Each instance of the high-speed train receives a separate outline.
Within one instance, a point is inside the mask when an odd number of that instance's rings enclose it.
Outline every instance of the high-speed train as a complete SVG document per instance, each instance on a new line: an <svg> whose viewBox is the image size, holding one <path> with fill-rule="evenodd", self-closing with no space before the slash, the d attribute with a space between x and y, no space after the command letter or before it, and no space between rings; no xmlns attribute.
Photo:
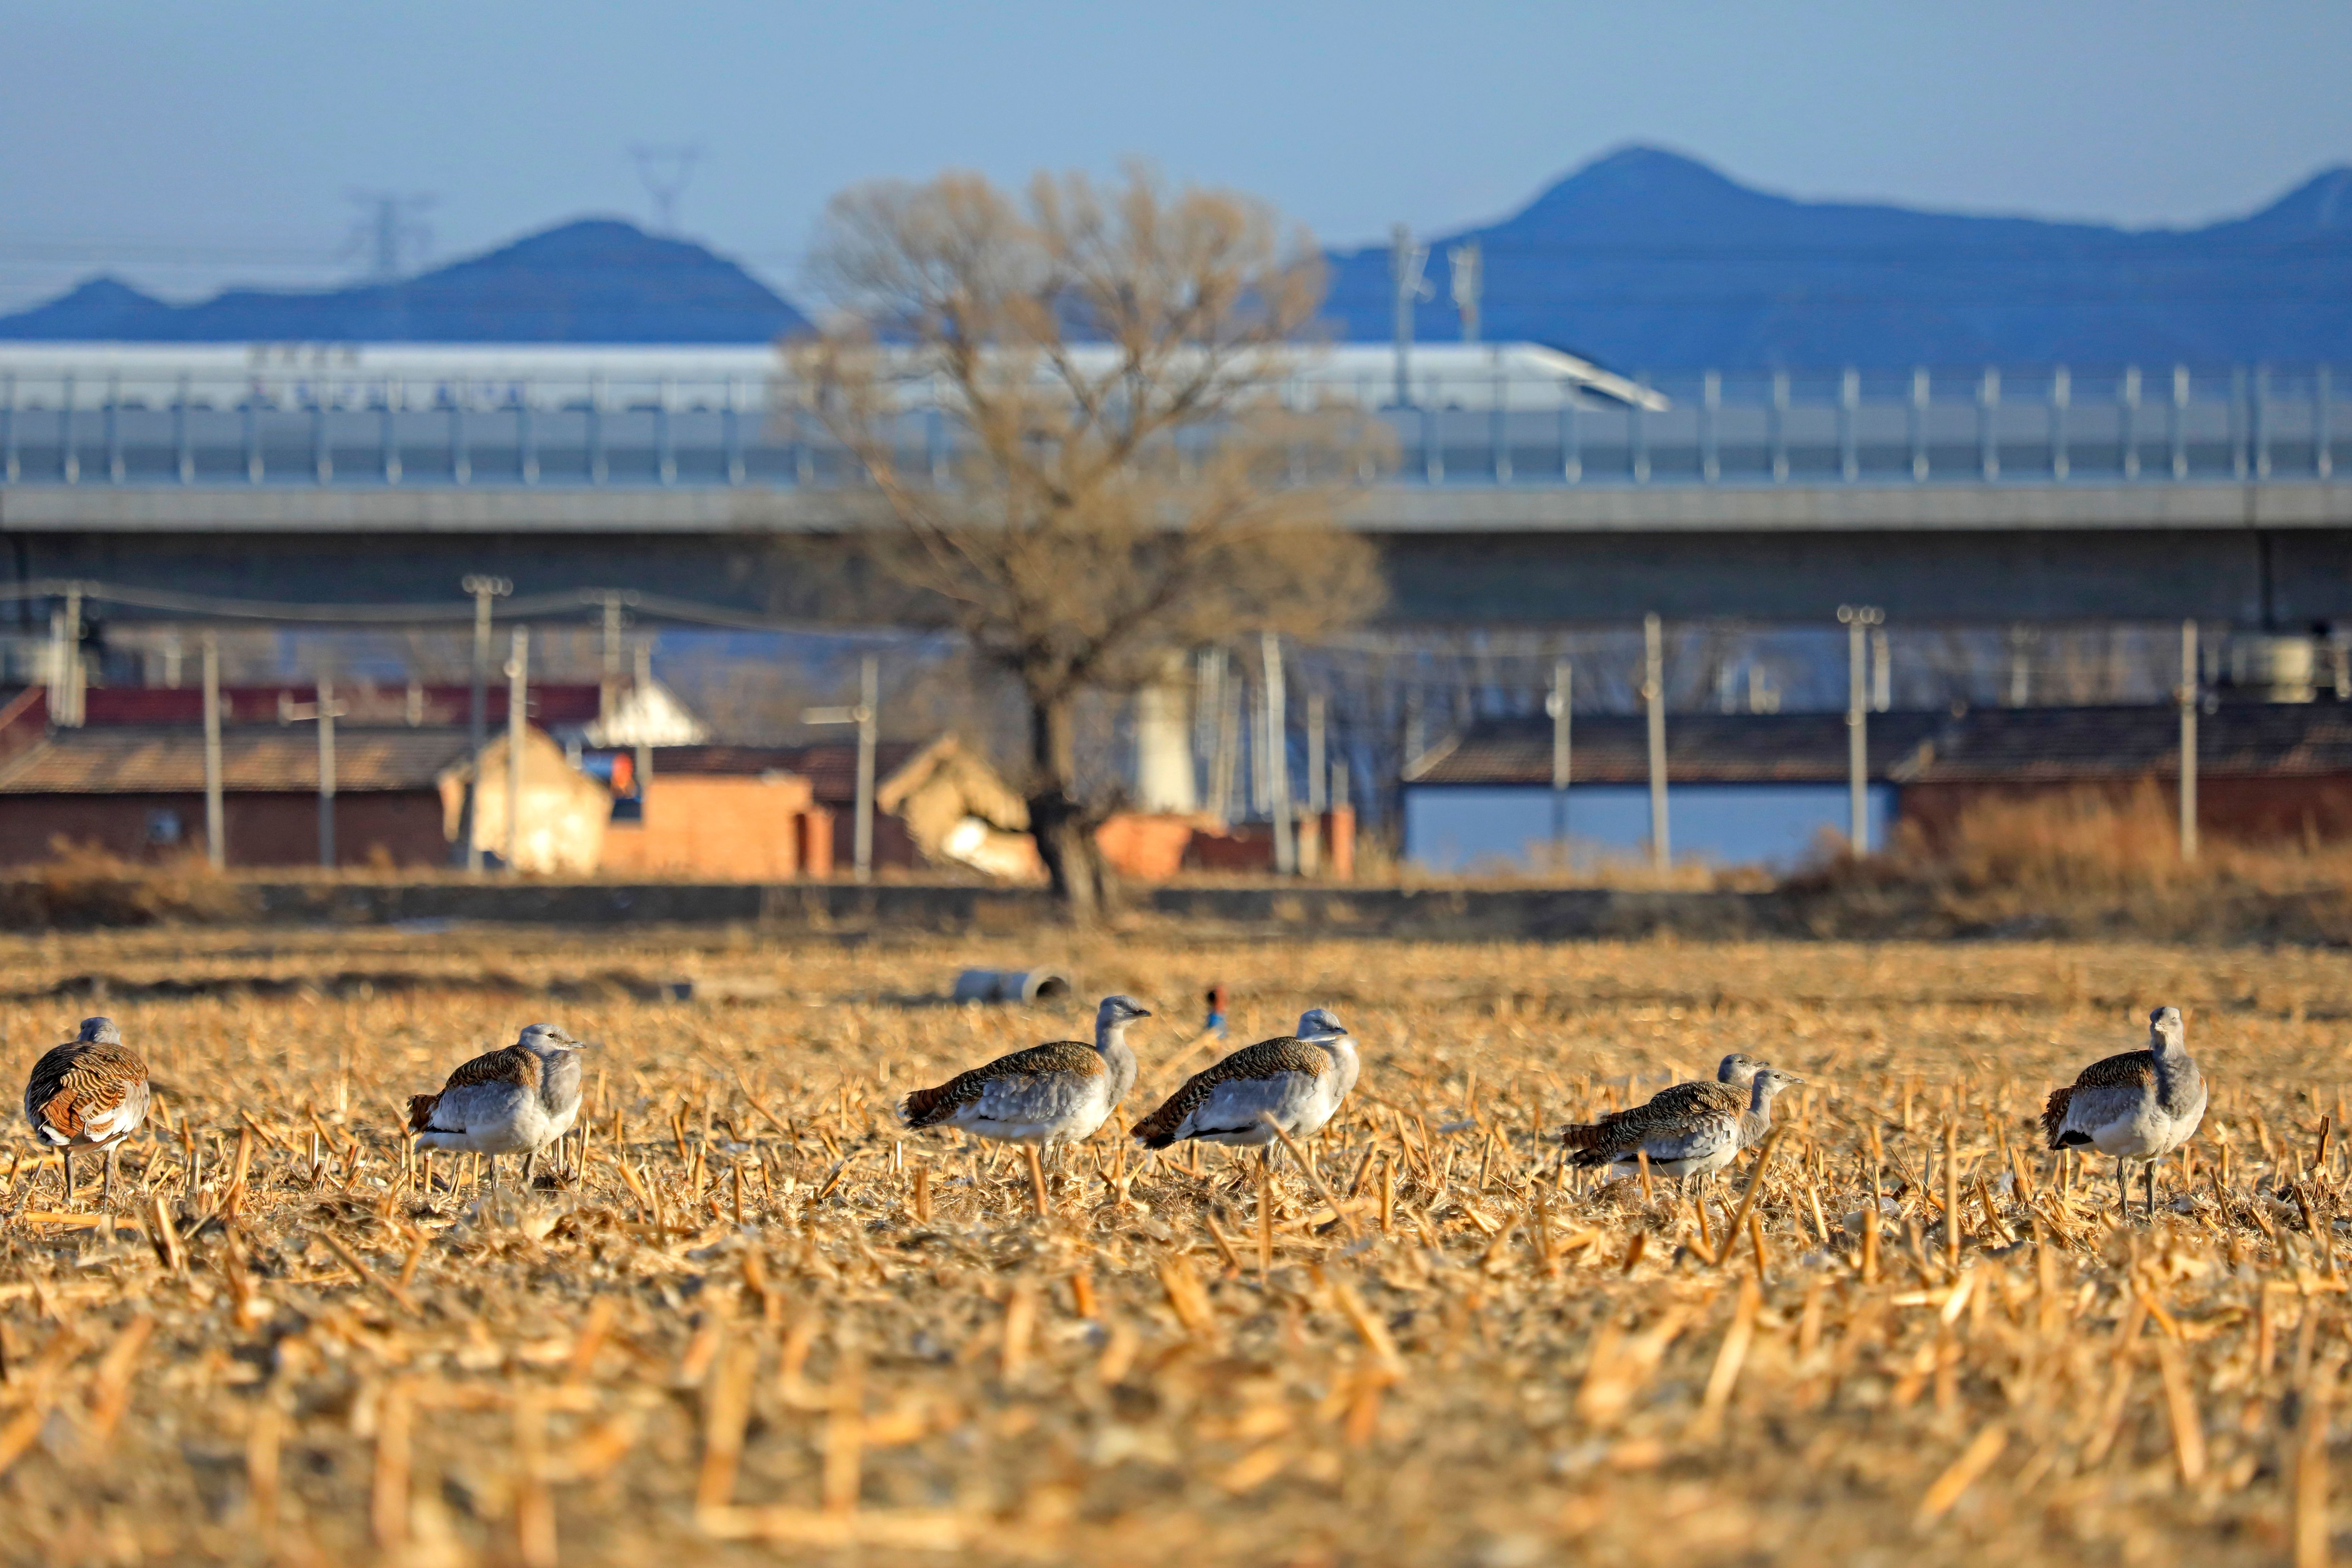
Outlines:
<svg viewBox="0 0 2352 1568"><path fill-rule="evenodd" d="M263 407L282 408L666 408L678 411L758 410L773 406L790 388L785 357L772 345L320 343L192 344L122 342L0 342L0 411ZM1402 357L1390 345L1355 343L1285 351L1275 374L1283 395L1307 402L1532 412L1572 406L1666 408L1667 399L1656 391L1573 354L1533 343L1416 344ZM1072 356L1085 374L1109 370L1113 349L1081 345ZM929 401L920 380L908 379L905 395L909 407Z"/></svg>

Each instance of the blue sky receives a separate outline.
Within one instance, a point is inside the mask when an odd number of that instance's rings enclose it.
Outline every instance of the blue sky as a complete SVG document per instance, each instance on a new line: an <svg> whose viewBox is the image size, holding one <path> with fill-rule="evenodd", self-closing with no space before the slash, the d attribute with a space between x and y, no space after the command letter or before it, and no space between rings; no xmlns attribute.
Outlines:
<svg viewBox="0 0 2352 1568"><path fill-rule="evenodd" d="M1567 169L1629 140L1677 147L1749 183L1795 194L2145 224L2197 222L2257 206L2322 166L2352 160L2352 5L2275 0L2254 5L2004 0L1777 5L1694 0L1597 4L553 4L0 0L0 309L17 307L101 268L180 299L234 281L316 283L354 275L352 189L431 193L432 257L445 260L582 212L651 213L627 151L633 143L700 143L680 226L787 287L826 195L856 179L973 166L1012 181L1040 166L1107 168L1139 153L1175 175L1254 190L1336 244L1373 238L1400 217L1432 229L1503 212Z"/></svg>

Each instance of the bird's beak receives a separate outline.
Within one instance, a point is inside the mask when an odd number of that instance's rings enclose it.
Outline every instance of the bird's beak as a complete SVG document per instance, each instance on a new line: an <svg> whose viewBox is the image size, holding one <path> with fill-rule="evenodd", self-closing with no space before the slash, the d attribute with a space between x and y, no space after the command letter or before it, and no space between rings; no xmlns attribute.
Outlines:
<svg viewBox="0 0 2352 1568"><path fill-rule="evenodd" d="M1146 1018L1154 1016L1150 1009L1136 1008L1131 1016L1139 1018Z"/></svg>

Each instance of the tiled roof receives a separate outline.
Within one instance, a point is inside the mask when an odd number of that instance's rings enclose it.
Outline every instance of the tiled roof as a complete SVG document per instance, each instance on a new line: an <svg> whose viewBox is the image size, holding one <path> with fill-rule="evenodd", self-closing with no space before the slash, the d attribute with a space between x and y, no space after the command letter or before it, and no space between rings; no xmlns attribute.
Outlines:
<svg viewBox="0 0 2352 1568"><path fill-rule="evenodd" d="M1733 714L1669 713L1665 726L1668 777L1679 783L1841 783L1847 777L1849 738L1843 713ZM1433 747L1406 768L1405 782L1412 784L1549 787L1552 776L1552 721L1538 717L1486 720ZM1570 784L1643 784L1648 778L1647 726L1642 715L1577 715L1571 726ZM1873 777L1885 778L1937 731L1954 722L1948 712L1874 712L1866 729L1868 767Z"/></svg>
<svg viewBox="0 0 2352 1568"><path fill-rule="evenodd" d="M1973 710L1896 773L1901 782L1933 783L2089 780L2179 773L2179 720L2177 707L2164 706ZM2227 703L2198 715L2199 773L2215 777L2284 777L2352 773L2352 707L2332 700L2309 703Z"/></svg>
<svg viewBox="0 0 2352 1568"><path fill-rule="evenodd" d="M200 727L111 726L55 731L46 741L0 763L0 795L36 794L199 794L205 787L204 744ZM335 736L337 790L346 793L432 789L445 772L465 761L469 744L464 729L339 727ZM319 784L318 740L314 725L227 726L222 735L222 784L226 792L315 792Z"/></svg>
<svg viewBox="0 0 2352 1568"><path fill-rule="evenodd" d="M156 725L202 722L202 689L184 685L178 688L91 688L84 693L86 726ZM526 716L542 728L582 725L597 719L602 693L596 684L533 682L528 689ZM317 688L310 684L224 687L222 692L225 718L236 721L274 722L281 701L301 704L315 700ZM405 686L345 682L337 685L337 702L361 722L406 723L411 692ZM427 725L466 724L470 714L470 688L463 684L422 685L415 692L421 722ZM487 721L494 727L505 721L508 692L504 677L496 675L485 687Z"/></svg>

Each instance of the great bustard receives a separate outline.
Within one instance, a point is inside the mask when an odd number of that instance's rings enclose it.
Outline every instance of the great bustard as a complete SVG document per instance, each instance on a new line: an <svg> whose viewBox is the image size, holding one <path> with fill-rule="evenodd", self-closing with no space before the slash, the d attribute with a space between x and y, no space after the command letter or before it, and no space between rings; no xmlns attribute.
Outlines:
<svg viewBox="0 0 2352 1568"><path fill-rule="evenodd" d="M1771 1099L1781 1090L1804 1082L1799 1076L1734 1053L1721 1063L1717 1081L1673 1084L1642 1105L1613 1112L1592 1123L1568 1127L1560 1134L1570 1163L1580 1167L1636 1167L1645 1155L1651 1170L1676 1180L1708 1175L1730 1164L1738 1152L1759 1142L1769 1129Z"/></svg>
<svg viewBox="0 0 2352 1568"><path fill-rule="evenodd" d="M1264 1146L1275 1142L1277 1130L1296 1140L1310 1136L1328 1123L1356 1082L1360 1069L1355 1043L1335 1015L1319 1006L1302 1014L1296 1035L1265 1040L1235 1051L1192 1077L1134 1128L1134 1137L1147 1148L1163 1149L1179 1141L1195 1140L1237 1146Z"/></svg>
<svg viewBox="0 0 2352 1568"><path fill-rule="evenodd" d="M474 1058L455 1068L438 1093L410 1098L410 1127L420 1149L475 1152L489 1159L492 1193L498 1191L497 1159L500 1154L521 1153L526 1191L532 1181L537 1153L572 1130L580 1110L582 1067L579 1052L586 1047L551 1024L536 1024L524 1028L514 1045Z"/></svg>
<svg viewBox="0 0 2352 1568"><path fill-rule="evenodd" d="M76 1151L100 1151L105 1154L101 1204L110 1201L120 1144L142 1123L150 1104L149 1071L142 1059L124 1046L114 1020L97 1016L82 1020L76 1039L51 1048L33 1066L24 1096L24 1110L37 1141L61 1153L64 1202L70 1205L73 1191L72 1157Z"/></svg>
<svg viewBox="0 0 2352 1568"><path fill-rule="evenodd" d="M909 1128L952 1126L986 1139L1039 1146L1084 1141L1100 1127L1135 1083L1138 1063L1125 1038L1129 1025L1152 1014L1129 996L1105 996L1097 1009L1095 1043L1055 1040L1003 1056L931 1088L915 1089L902 1098L898 1108L901 1121Z"/></svg>
<svg viewBox="0 0 2352 1568"><path fill-rule="evenodd" d="M2124 1162L2134 1159L2146 1163L2147 1215L2153 1220L2156 1163L2195 1134L2209 1098L2203 1076L2186 1048L2183 1021L2178 1007L2163 1006L2150 1014L2151 1049L2108 1057L2083 1069L2073 1085L2053 1090L2041 1121L2053 1150L2089 1146L2115 1158L2120 1206L2127 1218L2128 1197Z"/></svg>

